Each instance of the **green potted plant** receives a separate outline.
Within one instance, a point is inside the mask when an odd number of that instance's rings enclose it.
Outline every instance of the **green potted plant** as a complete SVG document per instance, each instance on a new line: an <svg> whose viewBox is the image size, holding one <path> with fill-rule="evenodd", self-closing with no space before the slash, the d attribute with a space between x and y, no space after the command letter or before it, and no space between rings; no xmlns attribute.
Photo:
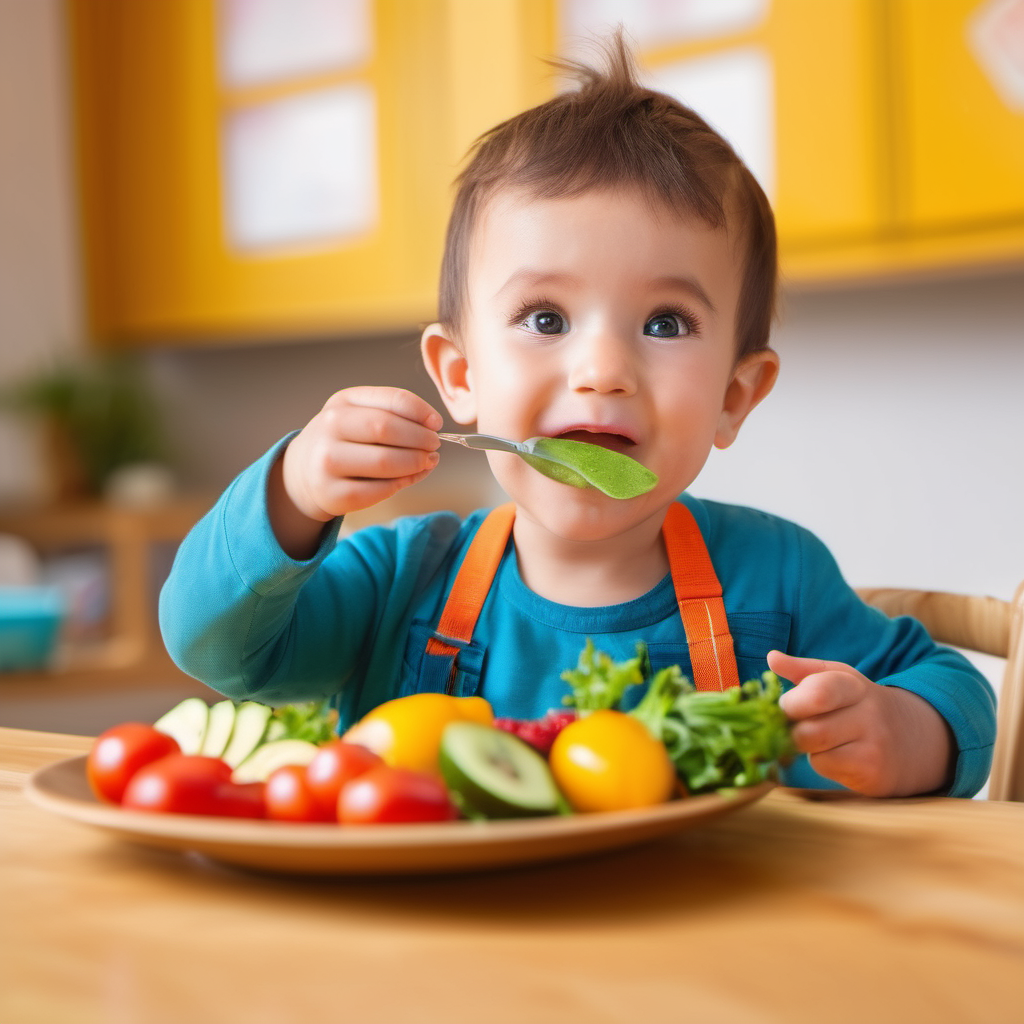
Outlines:
<svg viewBox="0 0 1024 1024"><path fill-rule="evenodd" d="M8 409L39 418L43 423L57 498L66 499L101 496L114 474L135 465L167 465L168 450L154 397L135 360L125 355L110 355L57 364L6 389L0 396L0 403Z"/></svg>

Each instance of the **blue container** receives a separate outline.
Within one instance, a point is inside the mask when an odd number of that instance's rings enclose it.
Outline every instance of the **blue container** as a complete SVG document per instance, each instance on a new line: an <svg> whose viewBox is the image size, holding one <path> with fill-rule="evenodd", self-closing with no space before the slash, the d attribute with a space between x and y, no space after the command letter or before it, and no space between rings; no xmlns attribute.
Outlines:
<svg viewBox="0 0 1024 1024"><path fill-rule="evenodd" d="M45 668L54 652L60 627L66 611L66 602L61 590L55 587L37 586L0 586L0 671L21 671Z"/></svg>

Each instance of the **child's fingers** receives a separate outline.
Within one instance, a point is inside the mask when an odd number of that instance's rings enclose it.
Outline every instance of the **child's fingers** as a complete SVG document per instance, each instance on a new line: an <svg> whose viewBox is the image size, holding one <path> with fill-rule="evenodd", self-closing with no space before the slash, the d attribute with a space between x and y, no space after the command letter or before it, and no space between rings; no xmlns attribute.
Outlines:
<svg viewBox="0 0 1024 1024"><path fill-rule="evenodd" d="M812 768L821 775L855 792L870 796L888 796L883 780L885 776L878 770L876 752L861 740L855 740L819 753L810 753L807 757Z"/></svg>
<svg viewBox="0 0 1024 1024"><path fill-rule="evenodd" d="M387 409L356 404L344 400L325 406L320 415L326 440L335 444L347 442L369 446L383 446L433 452L439 448L440 442L436 431Z"/></svg>
<svg viewBox="0 0 1024 1024"><path fill-rule="evenodd" d="M801 720L831 713L858 703L864 697L864 681L858 674L840 670L830 670L808 675L799 685L786 693L780 699L780 706L791 720Z"/></svg>
<svg viewBox="0 0 1024 1024"><path fill-rule="evenodd" d="M417 447L394 447L383 444L364 444L346 441L333 444L326 455L325 466L327 480L361 479L397 479L416 474L434 467L439 460L439 452L423 450Z"/></svg>
<svg viewBox="0 0 1024 1024"><path fill-rule="evenodd" d="M838 749L859 739L862 732L861 719L854 707L846 706L830 712L794 721L791 727L791 736L798 749L803 753L818 754Z"/></svg>
<svg viewBox="0 0 1024 1024"><path fill-rule="evenodd" d="M443 418L430 404L420 397L404 389L388 387L357 386L338 393L334 398L341 398L347 403L352 406L389 412L400 418L435 432L443 425Z"/></svg>
<svg viewBox="0 0 1024 1024"><path fill-rule="evenodd" d="M767 658L769 668L779 676L795 684L802 682L808 675L829 670L846 669L845 663L827 661L819 659L795 656L779 650L773 650L768 653Z"/></svg>
<svg viewBox="0 0 1024 1024"><path fill-rule="evenodd" d="M773 650L768 657L769 665L777 674L798 684L780 698L780 705L791 720L798 721L830 713L856 704L864 698L866 688L870 683L863 675L849 665L817 659L799 658Z"/></svg>
<svg viewBox="0 0 1024 1024"><path fill-rule="evenodd" d="M429 475L433 467L408 476L376 479L354 479L345 481L344 485L338 488L334 498L341 512L368 508L389 498L401 490L419 482Z"/></svg>

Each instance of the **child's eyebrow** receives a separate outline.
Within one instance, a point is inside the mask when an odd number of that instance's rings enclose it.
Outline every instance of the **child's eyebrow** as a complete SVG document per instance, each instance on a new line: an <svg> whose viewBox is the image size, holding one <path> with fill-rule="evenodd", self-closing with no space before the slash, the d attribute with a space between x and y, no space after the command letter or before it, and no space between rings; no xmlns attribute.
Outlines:
<svg viewBox="0 0 1024 1024"><path fill-rule="evenodd" d="M713 314L717 313L717 309L705 291L697 281L691 278L674 276L664 276L651 281L651 286L656 289L665 288L685 291L691 294Z"/></svg>
<svg viewBox="0 0 1024 1024"><path fill-rule="evenodd" d="M572 274L560 272L541 272L523 268L516 271L509 277L495 294L495 298L499 297L506 291L515 287L570 286L579 285L579 279Z"/></svg>
<svg viewBox="0 0 1024 1024"><path fill-rule="evenodd" d="M574 275L562 272L542 272L523 268L514 272L494 295L498 299L503 293L512 288L554 286L572 287L580 285L580 279ZM699 282L692 278L672 275L668 275L654 279L648 283L649 287L656 290L667 289L687 292L695 298L713 314L717 313L717 308Z"/></svg>

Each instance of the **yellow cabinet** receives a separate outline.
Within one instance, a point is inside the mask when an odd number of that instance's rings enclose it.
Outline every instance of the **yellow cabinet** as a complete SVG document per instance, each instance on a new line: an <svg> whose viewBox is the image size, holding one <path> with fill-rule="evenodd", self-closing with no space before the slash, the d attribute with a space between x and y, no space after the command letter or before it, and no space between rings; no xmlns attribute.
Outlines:
<svg viewBox="0 0 1024 1024"><path fill-rule="evenodd" d="M848 280L903 271L1024 259L1024 102L1007 93L997 69L1000 60L1019 61L1023 0L741 0L670 5L630 0L363 0L366 43L346 59L250 81L225 71L226 11L274 10L284 19L300 7L286 0L68 0L78 113L88 290L95 338L133 346L163 340L185 344L409 329L434 316L437 278L453 178L472 139L493 124L552 95L559 82L542 57L564 51L581 32L608 30L598 19L626 22L650 80L707 113L691 94L740 119L752 152L741 151L765 185L776 211L784 278L794 284ZM290 138L302 141L301 118L332 104L335 114L362 110L363 139L347 146L328 129L315 137L332 141L334 158L360 153L370 162L352 172L364 194L349 216L308 233L322 211L315 202L295 206L299 229L250 217L239 195L280 197L276 181L238 182L238 168L278 167L302 175L315 163L291 151ZM294 112L291 135L261 137L263 123ZM262 145L264 158L237 159L237 141ZM340 2L317 8L359 10L360 1Z"/></svg>
<svg viewBox="0 0 1024 1024"><path fill-rule="evenodd" d="M783 250L819 245L825 239L863 238L878 231L886 212L882 183L876 172L880 143L875 122L879 86L875 66L876 26L873 5L860 0L766 0L746 3L747 17L733 26L724 21L720 32L705 28L693 36L639 48L643 67L653 78L652 84L693 105L732 140L762 183L775 208ZM723 108L717 96L733 91L732 108ZM716 64L721 64L723 79L716 82ZM744 152L744 136L750 138L750 153ZM759 146L757 132L765 133Z"/></svg>
<svg viewBox="0 0 1024 1024"><path fill-rule="evenodd" d="M1024 68L1021 64L1024 17L1023 0L740 0L664 5L638 0L558 0L568 32L600 30L619 19L637 42L642 64L656 86L693 105L732 140L767 190L777 215L783 279L795 285L1024 259Z"/></svg>
<svg viewBox="0 0 1024 1024"><path fill-rule="evenodd" d="M881 214L872 231L862 238L830 236L819 245L784 245L789 235L785 207L779 210L785 272L796 282L827 281L1016 263L1024 259L1024 69L1020 66L1024 28L1024 4L1017 0L886 0L862 5L875 18L871 46L874 81L865 84L873 139L865 172L877 184ZM823 78L823 96L831 97L835 83ZM829 185L823 178L817 191Z"/></svg>
<svg viewBox="0 0 1024 1024"><path fill-rule="evenodd" d="M225 70L225 34L233 29L228 17L246 6L205 0L68 0L77 98L88 288L93 336L115 344L180 343L406 329L432 316L451 183L460 156L477 131L541 97L546 86L540 61L529 67L527 55L551 50L550 7L537 0L365 0L367 45L346 63L279 72L264 80ZM313 141L312 157L326 147L325 161L369 159L372 165L352 170L353 187L363 190L348 219L323 216L314 206L316 181L293 180L311 174L311 163L287 149L310 141L311 124L344 126L362 124L363 135L347 147L322 129ZM292 213L291 225L262 216L274 203ZM288 3L278 0L278 17L289 17ZM258 169L254 180L239 180L249 167ZM239 148L258 159L239 162Z"/></svg>
<svg viewBox="0 0 1024 1024"><path fill-rule="evenodd" d="M1024 3L993 0L900 0L893 5L892 32L902 58L895 66L898 112L894 144L900 159L896 185L901 225L912 231L987 232L1004 225L1024 229Z"/></svg>

